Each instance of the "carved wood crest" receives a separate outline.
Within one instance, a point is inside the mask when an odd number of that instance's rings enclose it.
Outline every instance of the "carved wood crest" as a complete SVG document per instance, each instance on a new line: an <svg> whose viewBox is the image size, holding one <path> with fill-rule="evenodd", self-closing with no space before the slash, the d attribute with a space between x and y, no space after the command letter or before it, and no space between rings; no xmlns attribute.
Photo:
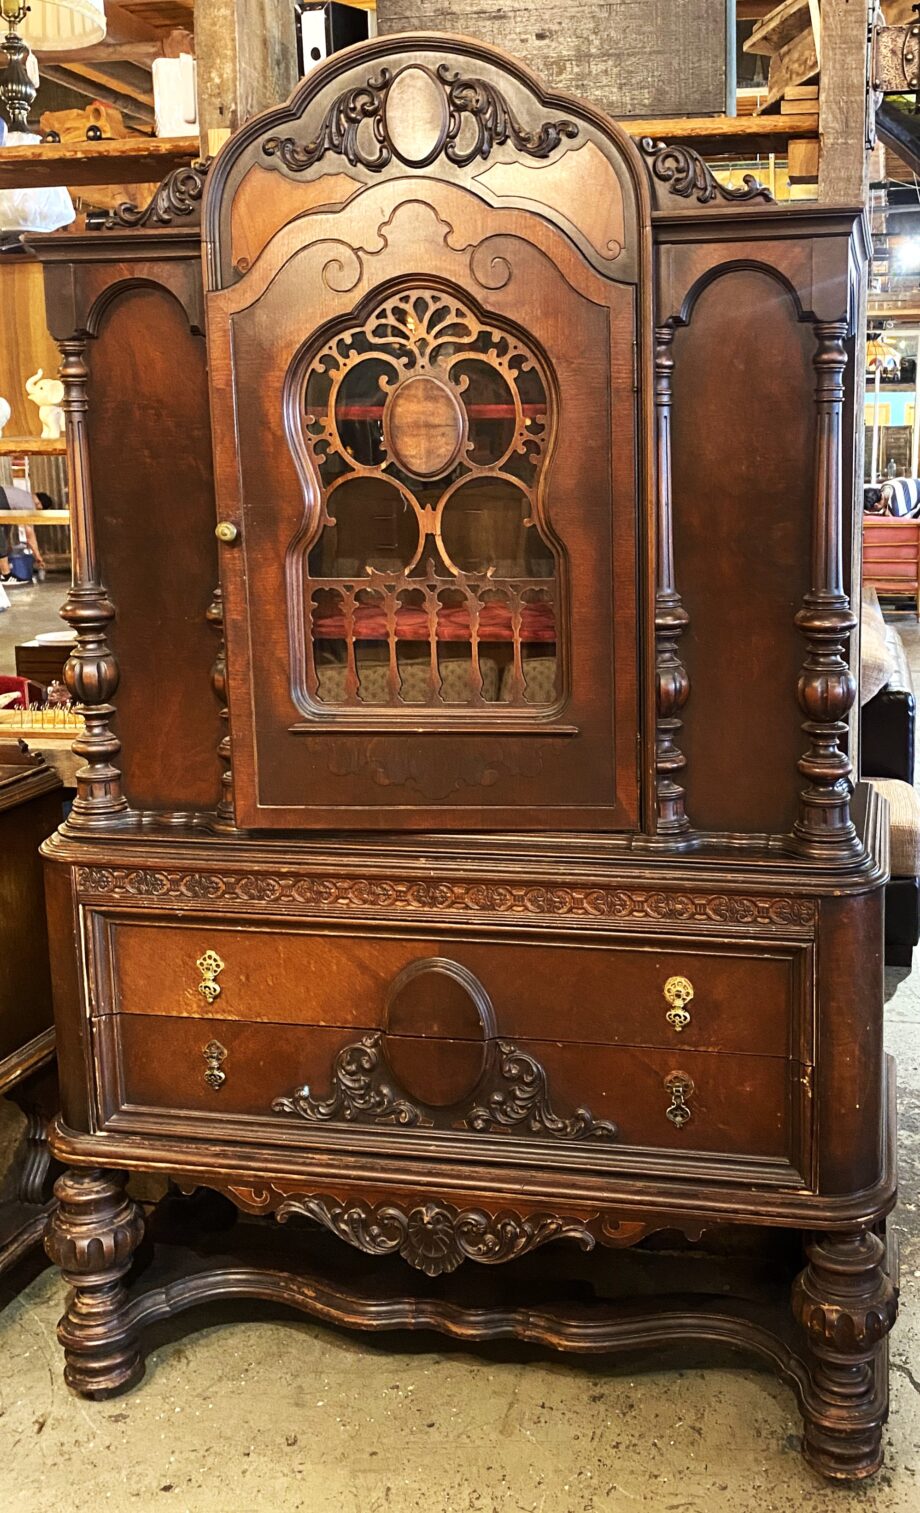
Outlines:
<svg viewBox="0 0 920 1513"><path fill-rule="evenodd" d="M387 67L340 94L331 104L316 135L301 143L295 136L269 136L261 149L266 158L279 160L290 172L305 172L328 154L344 157L349 164L379 173L395 159L410 167L426 167L442 154L455 166L466 167L477 159L487 160L495 147L510 143L522 154L539 159L548 158L565 138L577 137L580 127L570 119L545 121L532 131L521 125L501 91L483 78L466 77L443 62L433 70L413 63L395 72Z"/></svg>
<svg viewBox="0 0 920 1513"><path fill-rule="evenodd" d="M700 154L690 147L645 137L640 140L639 146L646 159L651 177L666 187L669 194L686 199L695 198L699 204L706 205L718 200L735 203L759 201L773 204L773 194L750 173L743 175L743 187L735 188L725 185L718 180Z"/></svg>

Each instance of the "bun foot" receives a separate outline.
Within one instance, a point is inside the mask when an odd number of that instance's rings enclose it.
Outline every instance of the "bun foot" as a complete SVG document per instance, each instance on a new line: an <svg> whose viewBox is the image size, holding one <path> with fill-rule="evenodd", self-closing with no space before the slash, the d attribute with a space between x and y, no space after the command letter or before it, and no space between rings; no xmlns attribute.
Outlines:
<svg viewBox="0 0 920 1513"><path fill-rule="evenodd" d="M58 1179L54 1189L60 1205L50 1218L44 1246L72 1289L57 1333L65 1353L65 1381L77 1394L99 1400L125 1392L143 1376L144 1363L128 1304L128 1295L124 1280L145 1230L140 1208L125 1194L126 1175L96 1170L70 1170Z"/></svg>

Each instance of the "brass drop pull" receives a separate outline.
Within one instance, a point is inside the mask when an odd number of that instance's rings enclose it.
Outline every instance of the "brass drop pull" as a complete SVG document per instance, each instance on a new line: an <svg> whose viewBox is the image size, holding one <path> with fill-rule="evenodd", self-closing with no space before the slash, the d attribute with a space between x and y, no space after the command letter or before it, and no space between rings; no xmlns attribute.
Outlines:
<svg viewBox="0 0 920 1513"><path fill-rule="evenodd" d="M237 541L239 534L239 530L237 526L229 521L221 521L215 528L215 535L220 542L224 544L232 544Z"/></svg>
<svg viewBox="0 0 920 1513"><path fill-rule="evenodd" d="M210 1007L221 994L221 988L216 979L224 968L224 963L217 953L212 950L208 950L197 960L196 965L201 975L202 980L198 985L198 990Z"/></svg>
<svg viewBox="0 0 920 1513"><path fill-rule="evenodd" d="M671 1102L666 1111L668 1119L679 1129L683 1129L692 1117L692 1112L685 1101L694 1091L694 1082L684 1071L674 1071L664 1079L665 1089L671 1094Z"/></svg>
<svg viewBox="0 0 920 1513"><path fill-rule="evenodd" d="M685 976L672 976L666 982L663 989L666 1000L671 1006L665 1017L676 1032L680 1033L691 1022L691 1016L686 1006L694 998L694 989L692 984Z"/></svg>
<svg viewBox="0 0 920 1513"><path fill-rule="evenodd" d="M205 1061L204 1081L213 1091L218 1091L226 1080L226 1074L222 1069L222 1065L228 1054L226 1048L217 1041L213 1039L203 1050L202 1054Z"/></svg>

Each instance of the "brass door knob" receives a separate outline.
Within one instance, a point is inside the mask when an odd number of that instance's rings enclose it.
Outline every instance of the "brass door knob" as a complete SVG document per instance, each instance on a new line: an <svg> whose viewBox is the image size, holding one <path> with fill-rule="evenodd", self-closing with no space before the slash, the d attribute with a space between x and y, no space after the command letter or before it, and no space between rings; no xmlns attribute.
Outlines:
<svg viewBox="0 0 920 1513"><path fill-rule="evenodd" d="M227 521L222 521L215 527L215 534L218 540L225 544L232 544L238 539L239 533L238 527L231 522Z"/></svg>

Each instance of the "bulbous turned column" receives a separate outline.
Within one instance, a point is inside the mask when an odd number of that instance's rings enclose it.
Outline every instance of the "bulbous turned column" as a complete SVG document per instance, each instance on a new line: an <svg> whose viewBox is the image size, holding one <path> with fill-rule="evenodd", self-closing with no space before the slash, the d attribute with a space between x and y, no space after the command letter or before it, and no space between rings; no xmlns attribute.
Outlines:
<svg viewBox="0 0 920 1513"><path fill-rule="evenodd" d="M674 327L665 324L656 330L655 392L657 465L657 550L655 616L656 674L656 836L682 847L694 843L690 821L686 813L684 788L676 779L687 763L676 742L682 723L680 715L691 691L687 674L678 652L679 641L689 623L675 585L672 516L670 429Z"/></svg>
<svg viewBox="0 0 920 1513"><path fill-rule="evenodd" d="M65 1171L54 1186L59 1205L50 1218L44 1246L72 1290L57 1332L65 1353L65 1381L77 1392L89 1398L105 1398L125 1391L143 1375L144 1363L130 1315L128 1293L124 1281L145 1228L140 1208L125 1194L126 1175L93 1169Z"/></svg>
<svg viewBox="0 0 920 1513"><path fill-rule="evenodd" d="M217 586L206 616L208 622L220 637L217 653L211 672L212 688L220 704L220 718L223 724L224 732L216 750L221 766L221 796L216 811L220 828L236 829L233 790L232 752L229 724L229 711L227 699L226 662L226 645L224 635L224 618L222 589Z"/></svg>
<svg viewBox="0 0 920 1513"><path fill-rule="evenodd" d="M72 830L97 830L119 825L130 817L121 785L121 774L114 762L122 747L109 726L115 712L111 702L119 683L118 665L105 637L116 612L98 578L92 523L92 504L86 419L88 370L85 363L85 338L74 338L61 342L63 358L60 372L64 387L63 407L66 419L73 562L72 586L60 614L75 631L77 642L64 668L65 681L85 726L73 743L73 751L87 763L76 772L77 794L65 826Z"/></svg>
<svg viewBox="0 0 920 1513"><path fill-rule="evenodd" d="M797 687L798 702L806 717L802 729L810 744L797 765L807 784L800 794L799 811L788 842L790 850L821 862L860 857L863 850L850 815L852 765L843 747L848 735L847 717L856 696L856 683L846 659L848 639L858 623L843 588L842 547L842 413L847 323L841 321L816 324L817 350L815 356L817 413L812 552L812 585L795 620L806 642L806 656Z"/></svg>
<svg viewBox="0 0 920 1513"><path fill-rule="evenodd" d="M792 1301L794 1317L806 1335L812 1366L811 1379L803 1394L804 1454L811 1465L824 1476L845 1481L873 1476L883 1461L881 1433L887 1417L887 1382L876 1382L874 1368L883 1340L893 1326L897 1315L897 1290L883 1268L885 1245L872 1231L813 1237L807 1248L809 1263L794 1283Z"/></svg>

